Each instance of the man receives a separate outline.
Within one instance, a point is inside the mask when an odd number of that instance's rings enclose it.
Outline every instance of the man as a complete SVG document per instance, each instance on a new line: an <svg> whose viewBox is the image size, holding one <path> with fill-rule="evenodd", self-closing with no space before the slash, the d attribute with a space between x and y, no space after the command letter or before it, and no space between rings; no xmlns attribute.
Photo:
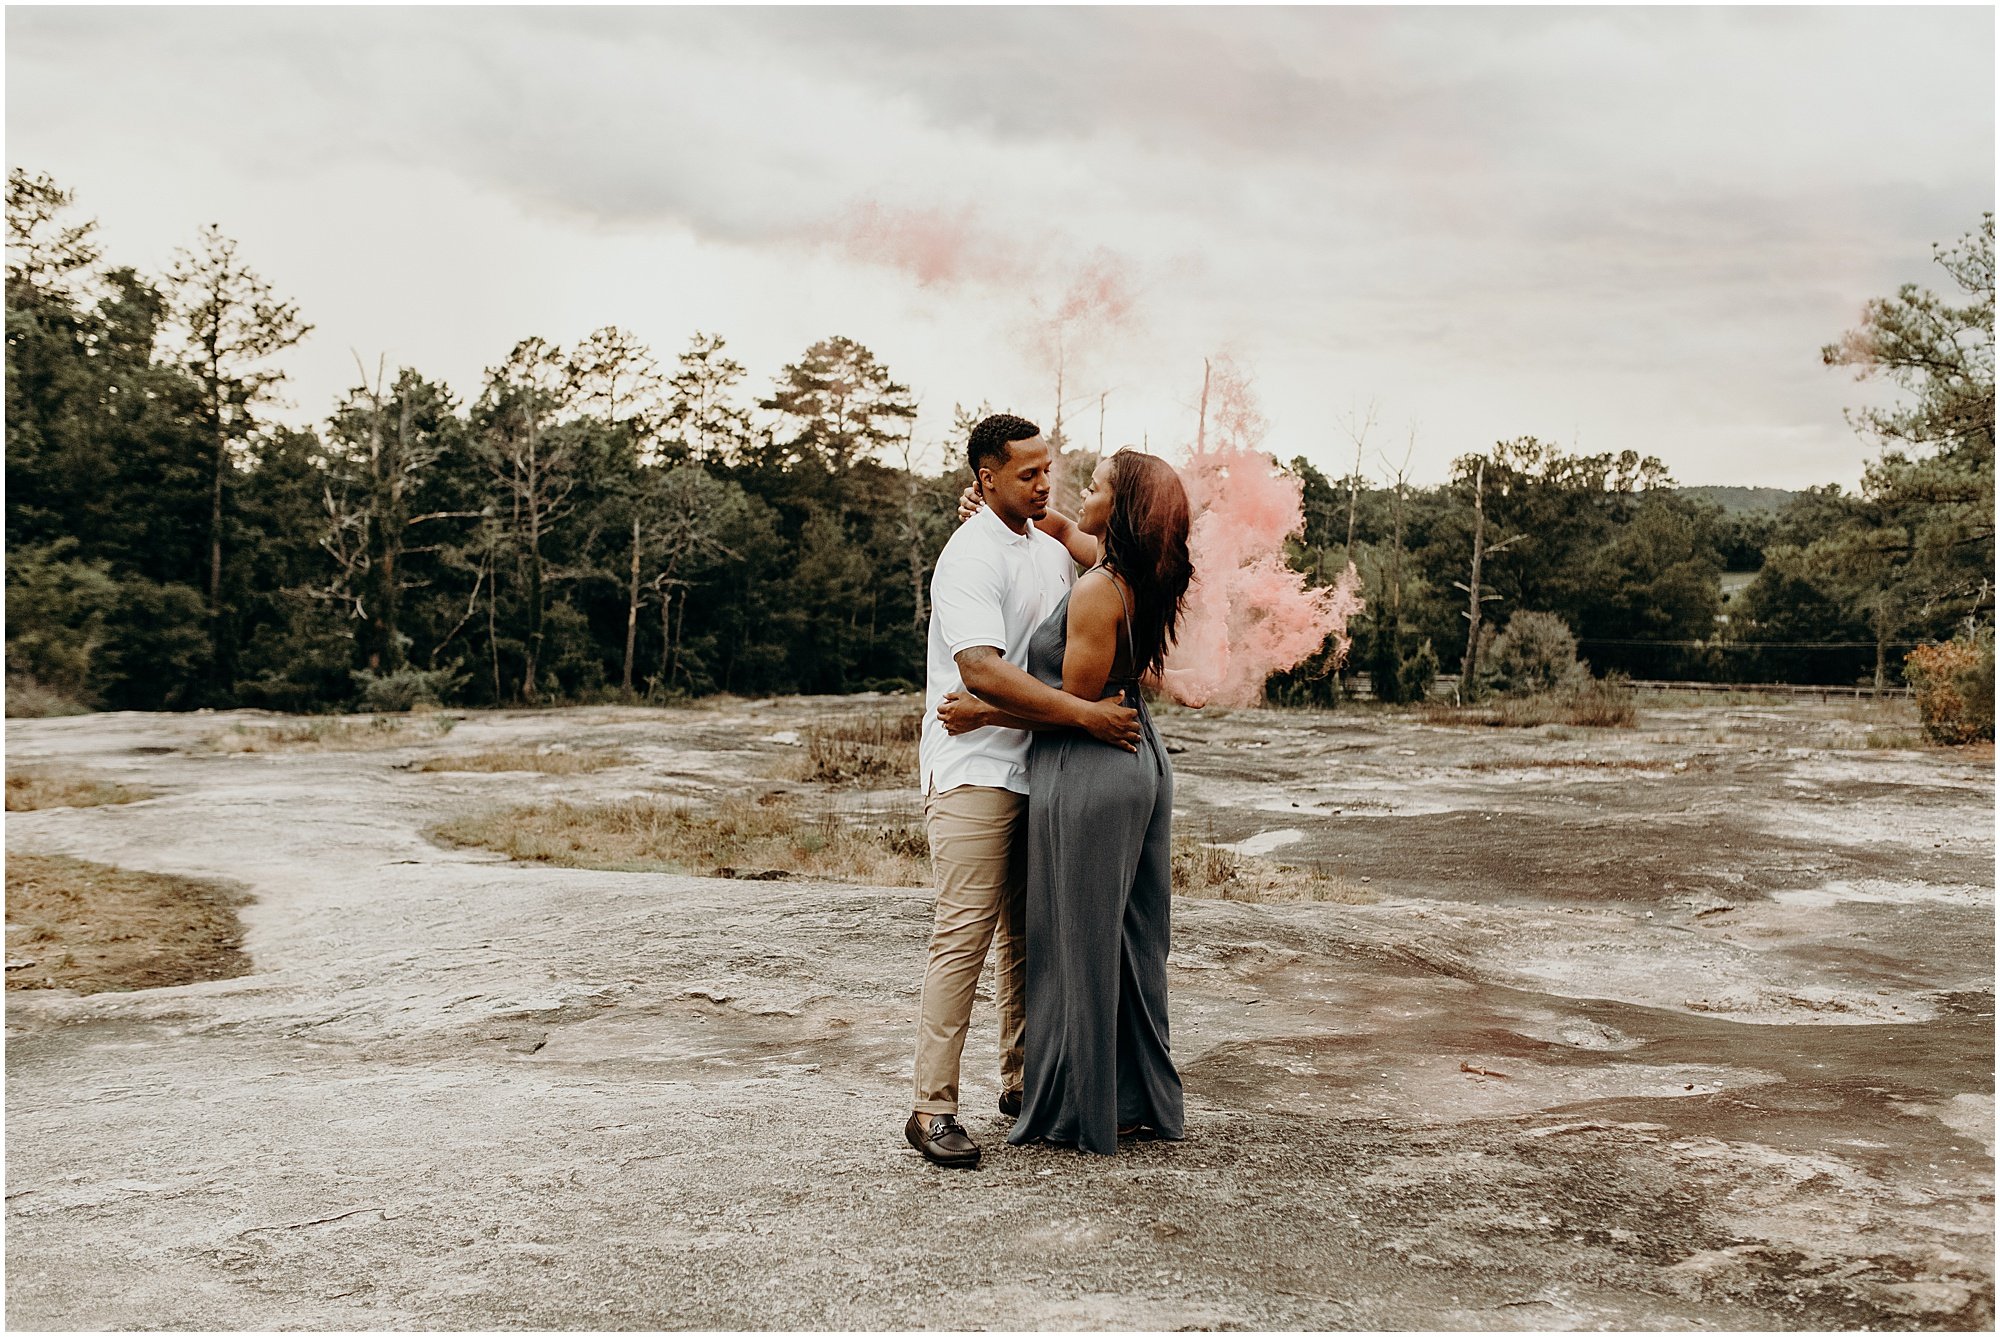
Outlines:
<svg viewBox="0 0 2000 1337"><path fill-rule="evenodd" d="M951 737L938 717L938 706L949 694L968 691L1037 726L1082 728L1104 741L1135 750L1139 736L1137 713L1114 699L1087 702L1041 683L1023 669L1028 638L1076 579L1070 552L1035 525L1049 514L1051 451L1033 423L1011 415L991 415L975 425L968 443L969 462L985 505L945 544L932 577L925 712L920 743L920 767L937 900L924 982L915 1063L915 1099L905 1138L932 1163L965 1169L977 1165L981 1150L957 1121L960 1060L977 984L990 946L995 948L1000 1019L1001 1113L1019 1113L1022 1066L1028 731L988 727Z"/></svg>

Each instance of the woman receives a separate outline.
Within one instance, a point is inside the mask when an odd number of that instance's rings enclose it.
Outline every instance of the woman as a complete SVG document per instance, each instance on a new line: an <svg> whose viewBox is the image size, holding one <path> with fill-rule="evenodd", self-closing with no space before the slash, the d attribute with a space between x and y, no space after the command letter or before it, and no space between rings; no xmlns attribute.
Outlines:
<svg viewBox="0 0 2000 1337"><path fill-rule="evenodd" d="M1092 701L1117 690L1141 713L1144 734L1138 752L1127 752L1073 731L1037 731L1029 757L1026 1069L1022 1108L1009 1140L1017 1144L1039 1139L1111 1155L1120 1136L1142 1134L1178 1140L1184 1125L1181 1083L1169 1052L1165 965L1170 935L1172 768L1138 690L1141 679L1157 685L1177 628L1190 578L1188 497L1175 470L1157 457L1126 449L1099 463L1086 492L1071 548L1098 559L1032 635L1025 667L1043 682ZM1022 724L992 710L966 725Z"/></svg>

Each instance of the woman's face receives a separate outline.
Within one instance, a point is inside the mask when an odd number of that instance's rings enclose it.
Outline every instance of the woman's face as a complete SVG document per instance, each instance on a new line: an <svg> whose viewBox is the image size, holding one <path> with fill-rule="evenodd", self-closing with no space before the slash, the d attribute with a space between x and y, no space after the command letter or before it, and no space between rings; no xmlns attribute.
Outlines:
<svg viewBox="0 0 2000 1337"><path fill-rule="evenodd" d="M1112 459L1108 457L1099 462L1083 494L1078 526L1084 533L1101 538L1105 531L1112 508L1113 495L1111 482Z"/></svg>

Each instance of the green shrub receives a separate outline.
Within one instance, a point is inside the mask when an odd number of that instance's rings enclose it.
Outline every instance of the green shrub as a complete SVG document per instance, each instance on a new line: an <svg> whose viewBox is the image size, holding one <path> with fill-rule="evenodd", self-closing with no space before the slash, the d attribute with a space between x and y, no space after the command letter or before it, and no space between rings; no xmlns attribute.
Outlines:
<svg viewBox="0 0 2000 1337"><path fill-rule="evenodd" d="M1339 637L1330 634L1319 648L1293 668L1270 676L1265 683L1265 697L1270 704L1288 707L1333 708L1339 705L1345 687L1340 672L1346 650Z"/></svg>
<svg viewBox="0 0 2000 1337"><path fill-rule="evenodd" d="M184 585L161 584L139 576L116 576L105 561L75 559L76 541L67 537L45 545L25 545L7 555L7 670L10 683L24 689L23 709L45 692L81 707L151 710L183 708L200 703L203 678L212 661L206 605L200 592Z"/></svg>
<svg viewBox="0 0 2000 1337"><path fill-rule="evenodd" d="M1426 638L1417 652L1401 662L1399 670L1398 696L1403 702L1422 702L1429 698L1440 670L1439 659L1430 639Z"/></svg>
<svg viewBox="0 0 2000 1337"><path fill-rule="evenodd" d="M1914 691L1925 736L1933 743L1955 745L1994 740L1995 649L1993 628L1984 626L1950 641L1918 646L1905 659L1906 677Z"/></svg>
<svg viewBox="0 0 2000 1337"><path fill-rule="evenodd" d="M360 696L361 709L371 712L407 711L420 706L440 706L466 682L465 676L450 669L428 671L406 667L389 674L379 675L365 669L350 672Z"/></svg>
<svg viewBox="0 0 2000 1337"><path fill-rule="evenodd" d="M9 554L6 566L6 665L10 681L27 683L56 697L86 704L96 697L98 652L106 640L105 623L118 599L118 584L106 563L74 560L68 555L78 547L76 539L66 538L44 545L22 546Z"/></svg>
<svg viewBox="0 0 2000 1337"><path fill-rule="evenodd" d="M1482 674L1495 692L1508 697L1549 693L1569 688L1587 676L1588 670L1577 658L1577 640L1561 618L1545 612L1525 611L1515 613L1480 661Z"/></svg>
<svg viewBox="0 0 2000 1337"><path fill-rule="evenodd" d="M205 683L213 665L213 653L203 592L186 584L154 582L134 577L120 581L118 600L107 621L107 639L98 663L99 694L106 709L177 710L204 704Z"/></svg>

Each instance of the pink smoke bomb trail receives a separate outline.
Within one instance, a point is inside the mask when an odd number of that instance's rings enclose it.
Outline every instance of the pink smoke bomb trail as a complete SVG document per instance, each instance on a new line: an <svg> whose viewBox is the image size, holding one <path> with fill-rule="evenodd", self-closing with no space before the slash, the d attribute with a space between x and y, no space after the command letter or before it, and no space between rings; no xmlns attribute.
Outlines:
<svg viewBox="0 0 2000 1337"><path fill-rule="evenodd" d="M1262 701L1265 680L1304 661L1334 637L1336 664L1344 660L1350 643L1345 627L1363 608L1359 576L1351 561L1332 587L1314 587L1285 561L1285 540L1303 530L1302 483L1257 446L1263 427L1242 377L1224 361L1216 378L1218 441L1198 441L1180 470L1194 516L1189 541L1194 573L1180 635L1166 662L1165 686L1175 699L1189 705L1247 706Z"/></svg>

